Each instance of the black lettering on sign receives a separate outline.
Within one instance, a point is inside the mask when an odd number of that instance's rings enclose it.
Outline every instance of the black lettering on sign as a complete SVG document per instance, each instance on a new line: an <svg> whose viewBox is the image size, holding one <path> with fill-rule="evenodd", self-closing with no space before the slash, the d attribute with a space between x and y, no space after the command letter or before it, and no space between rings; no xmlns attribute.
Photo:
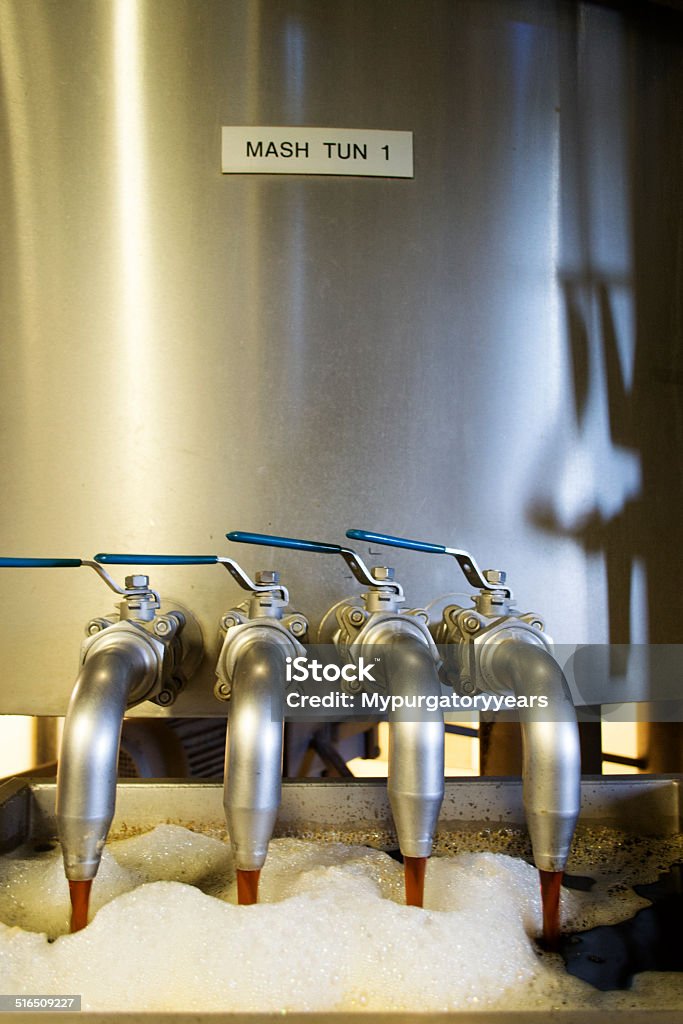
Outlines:
<svg viewBox="0 0 683 1024"><path fill-rule="evenodd" d="M322 144L327 148L327 157L331 159L333 155L342 160L355 159L367 159L367 144L348 143L344 144L338 143L326 142ZM331 152L336 146L336 153Z"/></svg>
<svg viewBox="0 0 683 1024"><path fill-rule="evenodd" d="M349 143L345 144L337 143L337 155L340 160L357 159L367 159L367 148L365 145L351 144Z"/></svg>
<svg viewBox="0 0 683 1024"><path fill-rule="evenodd" d="M263 140L256 143L247 140L246 145L246 156L259 158L266 157L288 158L295 157L309 157L309 147L308 143L294 143L290 141L283 141L279 145L272 140L268 142L265 151Z"/></svg>

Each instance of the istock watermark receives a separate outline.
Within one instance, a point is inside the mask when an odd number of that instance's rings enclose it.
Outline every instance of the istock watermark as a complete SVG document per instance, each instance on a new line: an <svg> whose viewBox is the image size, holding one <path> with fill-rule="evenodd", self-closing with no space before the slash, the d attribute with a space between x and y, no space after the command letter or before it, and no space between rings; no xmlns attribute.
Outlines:
<svg viewBox="0 0 683 1024"><path fill-rule="evenodd" d="M339 650L332 644L310 645L303 656L285 658L284 709L286 720L338 722L347 719L370 721L388 718L426 722L444 714L462 721L496 717L507 721L542 720L553 722L577 717L580 721L683 721L683 645L555 645L551 652L566 681L552 693L535 688L532 680L525 681L518 692L489 685L470 650L444 644L409 653L404 671L400 645L364 645L361 653L350 648ZM280 697L274 704L275 717L283 715Z"/></svg>
<svg viewBox="0 0 683 1024"><path fill-rule="evenodd" d="M525 712L542 713L550 706L550 699L545 694L465 693L442 682L439 672L445 662L436 652L426 646L415 662L413 653L404 667L400 652L388 645L368 648L368 653L354 657L352 652L341 652L332 645L318 645L309 647L306 655L290 656L285 659L285 716L289 721L306 720L337 721L342 719L375 720L386 718L406 720L433 720L446 714L473 715L503 713L519 715Z"/></svg>
<svg viewBox="0 0 683 1024"><path fill-rule="evenodd" d="M286 683L303 683L311 681L320 682L377 683L373 673L380 658L374 659L369 665L361 655L357 663L338 664L333 662L325 662L315 659L311 660L307 656L286 657Z"/></svg>

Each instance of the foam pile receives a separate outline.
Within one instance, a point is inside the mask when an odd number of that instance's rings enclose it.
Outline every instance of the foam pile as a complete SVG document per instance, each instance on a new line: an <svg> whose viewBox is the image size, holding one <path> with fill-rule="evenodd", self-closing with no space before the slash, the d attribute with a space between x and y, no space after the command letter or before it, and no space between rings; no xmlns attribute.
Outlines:
<svg viewBox="0 0 683 1024"><path fill-rule="evenodd" d="M0 860L0 953L0 974L5 992L82 993L84 1010L106 1010L274 1012L351 1010L372 1011L451 1011L459 1009L655 1006L681 1006L683 989L677 976L643 976L629 993L604 994L567 975L558 957L541 956L532 939L540 932L541 916L537 871L522 860L501 854L471 853L432 859L428 868L424 911L404 906L402 867L385 854L368 848L285 839L273 841L262 877L258 906L237 907L233 868L227 843L174 826L160 826L149 834L108 844L92 893L94 916L85 930L68 936L68 893L58 850L24 859L16 853ZM647 902L627 891L616 903L590 893L563 891L563 921L588 926L626 918Z"/></svg>

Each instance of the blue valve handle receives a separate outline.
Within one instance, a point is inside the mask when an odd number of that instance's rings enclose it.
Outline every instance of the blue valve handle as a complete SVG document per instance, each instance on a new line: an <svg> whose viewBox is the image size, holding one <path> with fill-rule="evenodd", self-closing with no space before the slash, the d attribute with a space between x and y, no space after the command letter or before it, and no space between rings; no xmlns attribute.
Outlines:
<svg viewBox="0 0 683 1024"><path fill-rule="evenodd" d="M351 529L346 532L346 536L355 540L413 550L424 553L445 554L454 557L458 563L469 584L473 587L485 590L493 590L502 589L500 584L490 583L485 578L475 560L468 552L442 545L396 537L363 530ZM506 594L511 595L510 591L506 589Z"/></svg>
<svg viewBox="0 0 683 1024"><path fill-rule="evenodd" d="M338 545L299 539L247 532L233 531L225 535L229 541L253 544L328 554L339 554L344 550Z"/></svg>
<svg viewBox="0 0 683 1024"><path fill-rule="evenodd" d="M362 561L352 550L335 544L299 539L237 531L233 531L225 535L231 541L298 550L316 553L340 555L344 560L351 570L355 578L364 585L372 587L376 585L376 581ZM386 585L402 594L402 589L398 583L391 582Z"/></svg>
<svg viewBox="0 0 683 1024"><path fill-rule="evenodd" d="M0 557L0 567L19 568L36 568L59 567L81 567L83 563L80 559L64 558L33 558L11 557Z"/></svg>
<svg viewBox="0 0 683 1024"><path fill-rule="evenodd" d="M219 556L213 555L160 555L99 553L94 556L96 562L101 564L118 565L195 565L216 564Z"/></svg>
<svg viewBox="0 0 683 1024"><path fill-rule="evenodd" d="M204 565L223 564L237 582L245 590L261 592L267 590L275 590L281 592L284 600L288 603L288 594L285 587L279 585L256 585L234 560L213 555L163 555L98 553L95 557L96 563L112 565L146 565L163 566Z"/></svg>
<svg viewBox="0 0 683 1024"><path fill-rule="evenodd" d="M446 554L448 550L445 546L367 531L355 529L346 530L346 536L351 539L370 543L374 543L427 553Z"/></svg>

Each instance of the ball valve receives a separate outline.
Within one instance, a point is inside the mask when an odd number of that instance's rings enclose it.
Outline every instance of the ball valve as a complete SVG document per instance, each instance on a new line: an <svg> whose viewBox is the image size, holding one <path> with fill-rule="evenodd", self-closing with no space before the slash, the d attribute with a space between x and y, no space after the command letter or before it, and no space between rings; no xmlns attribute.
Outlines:
<svg viewBox="0 0 683 1024"><path fill-rule="evenodd" d="M299 640L307 633L307 620L289 607L289 593L276 572L259 572L253 581L234 559L215 555L108 555L100 557L110 563L143 565L222 565L242 589L249 592L249 598L223 615L220 622L221 646L216 669L217 680L214 692L218 700L230 702L225 762L224 806L237 874L239 903L256 902L259 874L264 862L281 800L285 677L286 658L301 656L305 652Z"/></svg>
<svg viewBox="0 0 683 1024"><path fill-rule="evenodd" d="M403 590L391 567L381 566L369 570L354 550L334 544L259 534L235 532L226 535L233 541L339 556L344 560L357 580L367 588L360 605L353 599L341 602L324 615L318 639L320 643L332 643L346 661L374 660L380 650L386 688L394 697L409 698L420 695L438 698L442 694L438 674L438 652L427 627L428 615L423 609L403 610ZM425 859L431 854L433 838L444 793L444 726L442 712L436 711L414 715L393 712L389 717L389 760L388 793L400 848L405 862L408 902L422 904Z"/></svg>
<svg viewBox="0 0 683 1024"><path fill-rule="evenodd" d="M523 747L523 791L526 816L535 860L544 885L564 871L580 808L580 748L576 713L565 676L552 654L552 642L543 629L543 622L535 613L519 614L512 606L512 594L506 585L506 574L500 570L480 570L472 556L462 549L359 530L348 530L347 537L425 553L451 556L457 561L469 584L479 590L473 599L475 608L447 607L435 631L436 641L454 654L447 667L449 680L465 694L487 693L503 697L511 695L519 709ZM545 934L551 944L555 936Z"/></svg>
<svg viewBox="0 0 683 1024"><path fill-rule="evenodd" d="M87 894L99 867L102 851L115 812L117 765L124 712L147 699L167 707L199 665L202 655L201 633L191 614L182 608L163 612L161 599L144 574L128 576L122 588L98 562L107 556L97 556L95 561L70 558L0 558L0 568L89 568L95 571L111 590L122 598L115 614L90 619L80 654L80 669L67 710L58 768L56 816L66 875L71 885L73 908L72 931L85 925L87 918Z"/></svg>

